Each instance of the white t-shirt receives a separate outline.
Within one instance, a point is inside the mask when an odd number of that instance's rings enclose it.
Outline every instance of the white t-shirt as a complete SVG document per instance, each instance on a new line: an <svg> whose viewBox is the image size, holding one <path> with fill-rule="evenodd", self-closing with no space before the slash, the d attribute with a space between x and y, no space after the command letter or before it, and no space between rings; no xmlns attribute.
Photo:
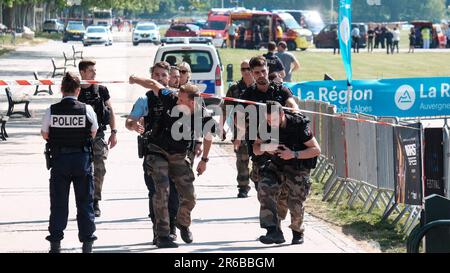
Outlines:
<svg viewBox="0 0 450 273"><path fill-rule="evenodd" d="M393 41L400 41L400 31L398 28L397 30L393 30Z"/></svg>

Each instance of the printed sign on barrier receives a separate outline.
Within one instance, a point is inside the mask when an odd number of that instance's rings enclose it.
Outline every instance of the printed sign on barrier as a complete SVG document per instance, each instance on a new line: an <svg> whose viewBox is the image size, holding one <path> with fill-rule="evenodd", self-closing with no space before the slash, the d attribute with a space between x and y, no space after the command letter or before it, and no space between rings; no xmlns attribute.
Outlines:
<svg viewBox="0 0 450 273"><path fill-rule="evenodd" d="M406 78L374 80L352 80L353 87L350 96L348 96L347 85L346 81L318 81L294 83L285 83L292 91L296 95L301 99L325 101L337 106L338 112L347 112L348 98L350 97L351 112L356 113L362 113L379 116L415 117L426 116L439 116L450 115L450 77L436 77L432 78Z"/></svg>
<svg viewBox="0 0 450 273"><path fill-rule="evenodd" d="M397 203L413 205L422 205L422 164L421 155L422 151L421 138L421 130L399 127L394 128L394 145L395 181L395 197ZM421 128L421 123L410 124L409 127Z"/></svg>

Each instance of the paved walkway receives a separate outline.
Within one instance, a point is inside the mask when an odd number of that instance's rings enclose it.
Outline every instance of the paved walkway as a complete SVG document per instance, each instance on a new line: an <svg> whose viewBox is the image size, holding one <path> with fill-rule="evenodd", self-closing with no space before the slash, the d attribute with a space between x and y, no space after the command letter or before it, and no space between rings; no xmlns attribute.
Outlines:
<svg viewBox="0 0 450 273"><path fill-rule="evenodd" d="M306 214L305 244L293 246L289 244L292 235L288 227L289 218L283 224L287 243L276 246L263 245L256 239L265 231L259 228L258 215L259 205L253 188L248 199L236 199L237 190L235 180L236 174L234 159L230 143L217 142L212 149L207 171L195 181L197 204L193 212L192 230L195 242L187 246L179 239L180 245L179 249L161 250L151 245L152 235L151 223L147 217L148 213L147 191L143 180L142 161L137 156L136 133L128 132L124 127L124 114L128 113L135 98L145 91L127 86L115 86L110 88L113 104L117 110L118 135L119 143L110 153L104 187L103 200L101 201L102 217L96 219L98 240L94 247L94 252L283 252L359 252L376 251L358 243L323 221ZM49 173L46 169L43 155L44 143L39 133L41 120L45 107L59 100L60 95L56 91L54 96L43 95L32 97L31 107L33 118L11 118L7 125L9 137L7 141L0 141L0 206L3 210L0 214L0 252L48 252L48 242L44 239L47 234L49 211L49 194L48 185ZM154 50L153 46L124 52L125 45L115 45L120 51L112 51L108 57L100 55L101 47L91 47L86 50L86 56L100 56L97 67L99 78L122 78L130 73L145 73L148 69L151 57L141 58L139 54L150 49ZM71 47L55 42L35 47L21 48L18 52L3 56L0 63L0 76L20 77L21 71L48 70L48 55L60 55L55 50L55 46ZM77 239L76 212L73 190L71 194L69 221L62 246L64 252L81 252L80 245ZM6 110L6 101L2 91L0 97L0 114ZM129 65L125 68L121 62L143 62ZM102 58L107 58L112 62L106 64ZM24 64L21 69L13 66ZM135 70L129 67L140 67Z"/></svg>

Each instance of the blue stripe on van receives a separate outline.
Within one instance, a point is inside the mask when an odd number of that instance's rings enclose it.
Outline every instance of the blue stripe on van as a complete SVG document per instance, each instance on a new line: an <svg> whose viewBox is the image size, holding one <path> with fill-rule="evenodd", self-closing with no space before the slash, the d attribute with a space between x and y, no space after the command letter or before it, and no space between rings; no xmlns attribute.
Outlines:
<svg viewBox="0 0 450 273"><path fill-rule="evenodd" d="M215 94L215 80L191 80L196 84L205 84L206 86L206 88L204 92L202 93Z"/></svg>

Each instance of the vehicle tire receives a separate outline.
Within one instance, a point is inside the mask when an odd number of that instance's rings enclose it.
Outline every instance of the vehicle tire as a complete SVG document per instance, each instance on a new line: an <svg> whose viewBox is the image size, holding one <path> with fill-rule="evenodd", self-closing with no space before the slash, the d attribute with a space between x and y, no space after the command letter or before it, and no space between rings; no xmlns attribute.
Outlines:
<svg viewBox="0 0 450 273"><path fill-rule="evenodd" d="M315 46L317 48L321 48L321 47L320 43L316 43Z"/></svg>
<svg viewBox="0 0 450 273"><path fill-rule="evenodd" d="M308 49L306 48L301 48L300 47L301 51L306 51Z"/></svg>
<svg viewBox="0 0 450 273"><path fill-rule="evenodd" d="M291 51L295 51L297 47L296 43L293 41L288 41L287 44L288 50Z"/></svg>
<svg viewBox="0 0 450 273"><path fill-rule="evenodd" d="M69 41L64 39L63 38L63 43L67 43Z"/></svg>
<svg viewBox="0 0 450 273"><path fill-rule="evenodd" d="M133 42L133 46L138 46L139 44L139 42Z"/></svg>

